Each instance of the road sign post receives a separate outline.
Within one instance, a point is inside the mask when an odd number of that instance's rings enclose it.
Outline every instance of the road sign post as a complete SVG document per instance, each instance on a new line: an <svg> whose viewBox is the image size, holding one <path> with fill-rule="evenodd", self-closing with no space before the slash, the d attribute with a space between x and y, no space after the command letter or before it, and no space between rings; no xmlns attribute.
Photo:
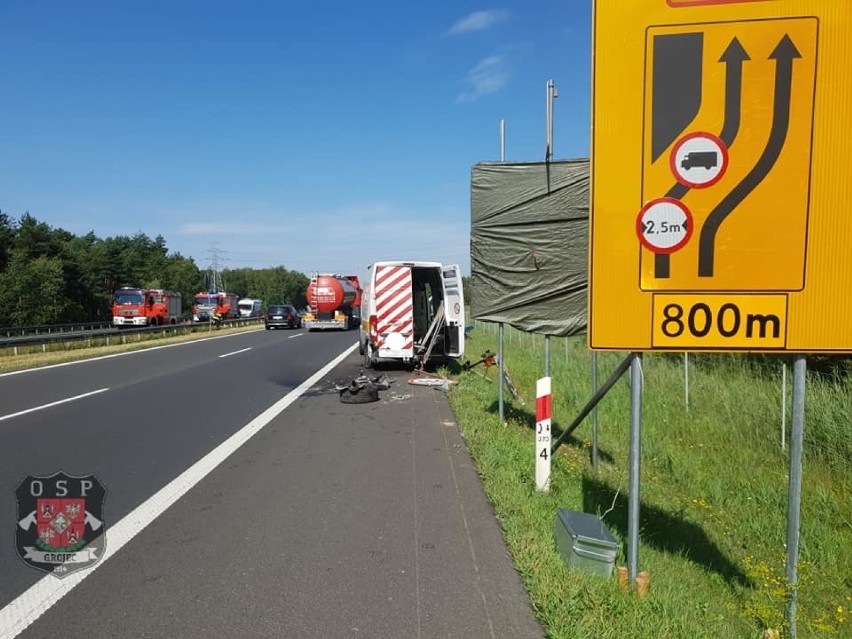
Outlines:
<svg viewBox="0 0 852 639"><path fill-rule="evenodd" d="M796 614L798 594L798 571L799 539L801 524L801 503L802 481L804 413L805 403L806 357L798 356L794 362L793 397L793 410L791 430L787 523L786 541L787 549L786 576L790 591L786 615L792 637L796 637Z"/></svg>
<svg viewBox="0 0 852 639"><path fill-rule="evenodd" d="M631 361L630 370L630 435L628 505L628 569L629 583L634 585L638 570L639 520L640 500L641 432L642 388L642 353L635 353Z"/></svg>

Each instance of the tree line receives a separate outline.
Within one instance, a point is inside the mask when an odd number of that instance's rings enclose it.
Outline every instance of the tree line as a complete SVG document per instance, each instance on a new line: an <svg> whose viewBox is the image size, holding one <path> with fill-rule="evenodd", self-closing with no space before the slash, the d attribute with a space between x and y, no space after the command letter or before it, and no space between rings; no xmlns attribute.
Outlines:
<svg viewBox="0 0 852 639"><path fill-rule="evenodd" d="M0 326L20 326L112 320L112 292L123 286L173 290L182 293L184 317L191 317L193 295L206 289L211 279L206 271L199 268L193 259L169 251L165 239L160 235L152 239L141 232L134 235L99 238L93 232L79 236L39 221L27 212L17 220L0 211ZM260 298L266 303L291 303L303 308L309 278L304 274L278 266L273 268L224 270L220 275L227 291L242 297Z"/></svg>

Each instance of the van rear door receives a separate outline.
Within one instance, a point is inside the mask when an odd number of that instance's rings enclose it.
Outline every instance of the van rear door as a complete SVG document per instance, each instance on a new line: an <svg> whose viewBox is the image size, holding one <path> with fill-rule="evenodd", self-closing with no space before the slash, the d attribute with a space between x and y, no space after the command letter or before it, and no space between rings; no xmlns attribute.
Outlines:
<svg viewBox="0 0 852 639"><path fill-rule="evenodd" d="M464 327L465 321L463 288L461 271L459 265L446 265L441 268L444 284L445 302L444 306L447 330L446 355L451 357L460 358L464 353Z"/></svg>
<svg viewBox="0 0 852 639"><path fill-rule="evenodd" d="M381 358L394 358L411 359L414 353L414 330L412 284L412 272L409 266L396 263L387 263L374 266L373 294L376 322L377 344L377 355Z"/></svg>

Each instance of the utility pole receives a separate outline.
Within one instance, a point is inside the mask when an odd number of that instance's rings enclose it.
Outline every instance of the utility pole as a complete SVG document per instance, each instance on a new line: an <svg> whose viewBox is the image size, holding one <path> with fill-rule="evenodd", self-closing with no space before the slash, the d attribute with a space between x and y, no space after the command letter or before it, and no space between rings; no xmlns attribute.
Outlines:
<svg viewBox="0 0 852 639"><path fill-rule="evenodd" d="M218 247L219 241L215 241L211 243L211 247L208 253L210 256L210 287L212 291L217 293L223 291L223 284L220 273L220 260L224 261L223 257L224 251Z"/></svg>
<svg viewBox="0 0 852 639"><path fill-rule="evenodd" d="M558 92L552 79L547 82L546 89L547 89L546 110L546 148L545 161L550 162L553 158L553 103L554 99L558 98Z"/></svg>
<svg viewBox="0 0 852 639"><path fill-rule="evenodd" d="M558 97L558 92L552 79L547 81L546 90L547 88L546 108L546 144L545 163L547 164L548 188L548 194L550 191L550 179L549 164L553 158L553 105L554 99ZM544 377L550 377L550 335L544 335Z"/></svg>

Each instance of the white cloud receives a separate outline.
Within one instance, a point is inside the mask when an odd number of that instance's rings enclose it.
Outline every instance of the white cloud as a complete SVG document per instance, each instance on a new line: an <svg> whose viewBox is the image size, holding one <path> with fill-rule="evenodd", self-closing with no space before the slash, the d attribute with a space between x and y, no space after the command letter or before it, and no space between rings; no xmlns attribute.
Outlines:
<svg viewBox="0 0 852 639"><path fill-rule="evenodd" d="M486 29L508 18L510 12L503 10L497 9L487 10L474 12L453 24L447 32L447 35L459 35Z"/></svg>
<svg viewBox="0 0 852 639"><path fill-rule="evenodd" d="M175 239L168 248L192 257L201 268L207 268L211 259L211 248L215 243L221 268L261 268L279 265L301 272L326 271L366 274L366 266L378 260L417 260L459 263L465 273L469 272L470 213L466 210L417 211L382 202L370 202L339 208L307 212L298 216L282 211L276 216L271 206L264 209L265 219L277 220L271 223L222 219L221 215L209 215L210 208L205 207L207 221L186 221L167 233L167 237ZM197 216L183 215L184 219Z"/></svg>
<svg viewBox="0 0 852 639"><path fill-rule="evenodd" d="M184 235L188 236L197 235L259 235L271 232L282 231L286 231L288 227L284 225L277 227L263 224L220 221L215 222L205 222L185 223L179 226L173 233L177 235Z"/></svg>
<svg viewBox="0 0 852 639"><path fill-rule="evenodd" d="M471 90L460 94L457 99L460 102L469 102L474 101L485 95L496 93L506 85L511 75L503 56L495 55L483 59L469 72L465 82L470 85Z"/></svg>

